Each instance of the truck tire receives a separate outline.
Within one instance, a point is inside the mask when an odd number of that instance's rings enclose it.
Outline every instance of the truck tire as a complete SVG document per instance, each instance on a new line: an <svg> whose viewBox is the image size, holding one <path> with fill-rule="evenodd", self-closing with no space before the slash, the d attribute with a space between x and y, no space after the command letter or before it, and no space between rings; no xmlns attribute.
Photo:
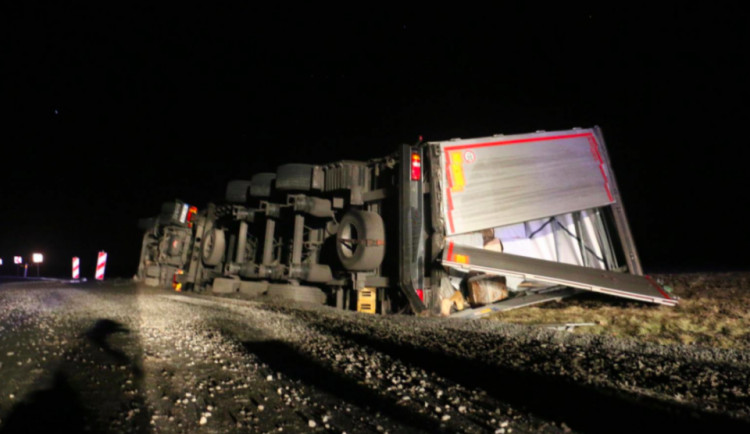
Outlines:
<svg viewBox="0 0 750 434"><path fill-rule="evenodd" d="M225 196L226 201L232 203L244 203L248 201L248 196L251 182L246 180L231 180L227 185Z"/></svg>
<svg viewBox="0 0 750 434"><path fill-rule="evenodd" d="M210 266L215 266L220 264L226 247L225 236L224 231L215 228L210 230L203 240L201 251L202 259L204 264Z"/></svg>
<svg viewBox="0 0 750 434"><path fill-rule="evenodd" d="M336 237L336 248L339 259L346 269L352 271L366 271L378 268L383 261L385 250L385 232L383 220L379 214L367 211L353 210L346 213L340 222Z"/></svg>
<svg viewBox="0 0 750 434"><path fill-rule="evenodd" d="M262 198L270 197L273 189L273 185L275 181L276 175L275 173L267 173L259 173L253 176L250 181L249 193L251 197Z"/></svg>
<svg viewBox="0 0 750 434"><path fill-rule="evenodd" d="M275 185L278 190L285 190L308 191L312 189L312 174L314 166L306 164L286 164L278 167L276 174L276 181Z"/></svg>

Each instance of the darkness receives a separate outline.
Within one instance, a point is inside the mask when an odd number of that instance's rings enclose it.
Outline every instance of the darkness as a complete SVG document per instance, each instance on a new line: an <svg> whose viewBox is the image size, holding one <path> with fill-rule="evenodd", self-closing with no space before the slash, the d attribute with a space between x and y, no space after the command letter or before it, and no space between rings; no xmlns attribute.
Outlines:
<svg viewBox="0 0 750 434"><path fill-rule="evenodd" d="M74 3L38 5L33 2L7 2L0 7L0 108L0 256L4 261L0 274L15 274L11 256L44 252L43 275L68 276L71 256L81 256L83 276L92 278L97 250L109 252L108 277L134 275L142 240L136 220L157 214L163 201L177 198L199 206L221 198L226 182L291 162L323 163L340 159L364 159L382 156L421 136L430 140L597 126L602 127L635 238L646 272L748 269L745 205L748 183L744 126L748 120L748 15L741 10L684 6L675 9L518 7L389 10L380 5L358 10L213 4L197 8Z"/></svg>

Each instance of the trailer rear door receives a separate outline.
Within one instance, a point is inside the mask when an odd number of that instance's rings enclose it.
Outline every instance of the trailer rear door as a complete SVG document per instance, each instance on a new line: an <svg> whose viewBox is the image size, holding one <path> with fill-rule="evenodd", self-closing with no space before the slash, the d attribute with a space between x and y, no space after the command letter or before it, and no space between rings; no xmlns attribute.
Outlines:
<svg viewBox="0 0 750 434"><path fill-rule="evenodd" d="M443 253L442 262L444 266L466 271L474 271L500 275L518 277L529 280L608 294L641 301L673 306L679 302L674 296L670 296L659 284L647 277L596 269L520 256L459 245L451 242Z"/></svg>
<svg viewBox="0 0 750 434"><path fill-rule="evenodd" d="M615 203L611 182L610 170L606 163L596 129L575 129L573 130L435 142L439 147L443 194L442 209L447 235L460 234L608 205Z"/></svg>

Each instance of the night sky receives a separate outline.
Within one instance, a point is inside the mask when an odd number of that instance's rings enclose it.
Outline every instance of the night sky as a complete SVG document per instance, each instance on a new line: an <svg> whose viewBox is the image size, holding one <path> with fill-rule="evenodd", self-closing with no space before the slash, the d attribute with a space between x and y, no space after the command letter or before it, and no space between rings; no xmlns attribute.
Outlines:
<svg viewBox="0 0 750 434"><path fill-rule="evenodd" d="M92 278L97 250L109 252L108 276L131 277L136 271L141 239L136 220L158 214L161 202L177 198L198 206L221 199L226 182L291 162L324 163L341 159L364 159L383 156L421 136L428 140L601 126L641 258L647 272L749 269L746 215L748 169L746 127L750 117L748 15L739 10L682 6L676 9L587 9L568 5L558 10L542 6L463 9L388 9L377 3L346 10L290 7L226 6L208 2L201 8L110 5L85 6L67 2L44 6L21 0L0 5L0 255L5 261L0 274L15 274L11 256L45 253L42 275L67 276L72 256L81 256L83 276Z"/></svg>

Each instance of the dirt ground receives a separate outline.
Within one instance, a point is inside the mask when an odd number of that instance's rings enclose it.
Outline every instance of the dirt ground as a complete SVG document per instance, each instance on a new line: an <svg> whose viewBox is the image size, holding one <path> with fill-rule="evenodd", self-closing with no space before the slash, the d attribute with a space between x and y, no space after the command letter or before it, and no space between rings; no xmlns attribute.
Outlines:
<svg viewBox="0 0 750 434"><path fill-rule="evenodd" d="M704 273L662 274L653 276L681 299L676 307L657 306L617 299L609 296L593 294L586 294L557 302L495 314L491 319L514 324L542 325L580 323L594 324L574 328L573 333L603 335L662 344L684 344L705 347L728 348L750 350L750 272L732 272L728 273Z"/></svg>

